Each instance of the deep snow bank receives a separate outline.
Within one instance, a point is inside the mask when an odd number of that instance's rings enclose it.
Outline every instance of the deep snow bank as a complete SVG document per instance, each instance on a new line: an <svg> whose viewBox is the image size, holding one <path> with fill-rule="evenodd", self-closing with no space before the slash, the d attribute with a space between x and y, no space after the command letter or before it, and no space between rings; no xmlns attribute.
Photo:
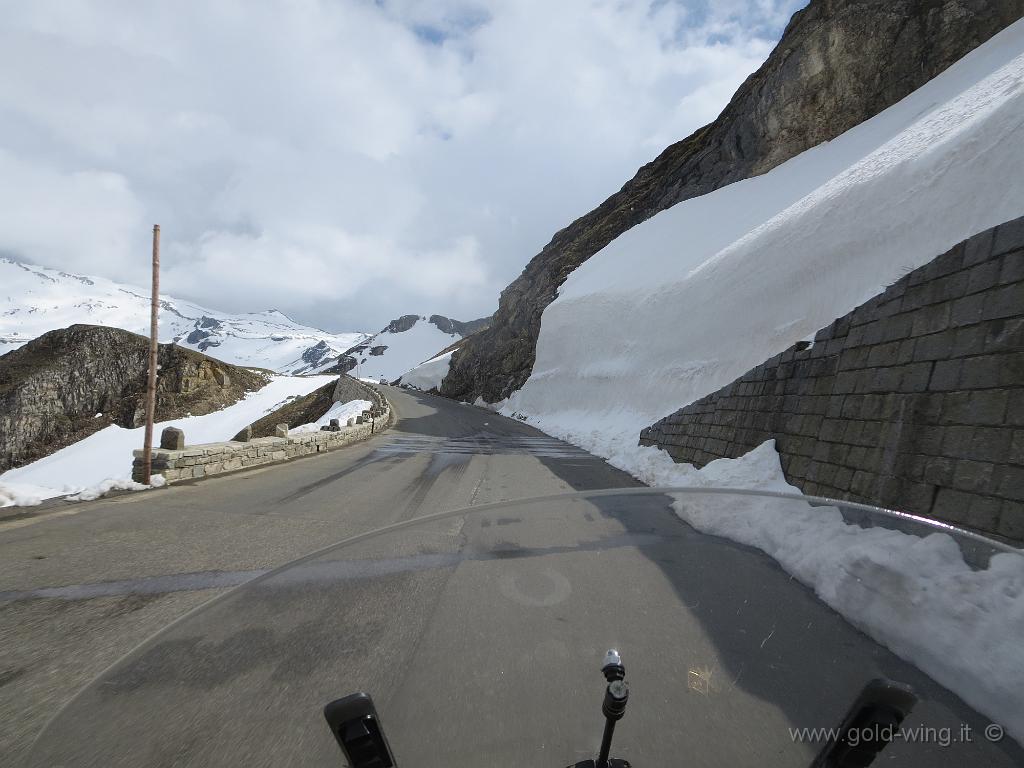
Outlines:
<svg viewBox="0 0 1024 768"><path fill-rule="evenodd" d="M789 491L771 444L738 460L713 462L700 471L674 463L665 452L636 445L640 428L715 390L864 302L895 280L973 234L1019 216L1024 207L1024 27L1021 20L925 86L871 120L765 174L682 203L627 232L571 274L543 315L533 373L522 389L497 407L603 456L651 485L750 487ZM760 548L860 628L1024 740L1024 649L1014 640L1024 633L1024 557L1011 553L995 556L987 570L972 571L949 535L918 536L846 525L836 509L807 507L805 515L765 502L745 505L676 506L680 516L696 528Z"/></svg>
<svg viewBox="0 0 1024 768"><path fill-rule="evenodd" d="M716 389L860 304L910 269L920 266L970 235L1020 215L1024 206L1024 27L1021 20L925 86L871 120L765 174L682 203L627 232L572 273L543 315L533 374L502 410L522 413L544 429L606 456L636 441L640 428Z"/></svg>
<svg viewBox="0 0 1024 768"><path fill-rule="evenodd" d="M450 367L451 360L454 350L452 350L429 360L413 368L401 376L401 383L426 391L439 388Z"/></svg>
<svg viewBox="0 0 1024 768"><path fill-rule="evenodd" d="M112 489L144 487L131 483L132 451L143 447L144 428L126 429L115 425L106 428L76 443L31 464L0 474L0 506L23 505L67 493L76 493L85 501ZM334 376L288 377L275 377L264 387L223 410L202 416L176 419L154 425L156 442L163 428L173 425L184 430L187 443L191 445L231 439L241 429L276 409L293 397L305 395L338 378Z"/></svg>
<svg viewBox="0 0 1024 768"><path fill-rule="evenodd" d="M938 532L924 537L876 527L867 529L845 523L838 509L785 500L759 497L678 496L674 506L679 516L698 530L760 548L858 628L953 691L1020 740L1024 740L1024 645L1014 640L1024 635L1024 556L1014 553L995 554L987 570L973 570L965 561L954 538ZM766 442L740 459L712 461L699 471L686 464L675 464L665 452L649 447L635 447L617 464L651 485L696 488L743 488L800 493L785 481L773 441Z"/></svg>

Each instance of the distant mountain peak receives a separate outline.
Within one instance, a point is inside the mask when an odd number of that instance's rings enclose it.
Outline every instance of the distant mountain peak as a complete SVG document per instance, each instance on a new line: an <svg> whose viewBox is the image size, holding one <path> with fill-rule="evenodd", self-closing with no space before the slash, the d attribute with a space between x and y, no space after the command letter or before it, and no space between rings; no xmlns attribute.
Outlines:
<svg viewBox="0 0 1024 768"><path fill-rule="evenodd" d="M489 317L465 322L451 319L438 314L405 314L393 320L379 332L362 340L345 351L331 368L321 368L322 372L355 373L364 377L393 381L424 361L432 358L455 342L487 325Z"/></svg>
<svg viewBox="0 0 1024 768"><path fill-rule="evenodd" d="M98 325L149 335L150 296L148 288L126 285L101 277L73 274L0 256L0 285L8 290L0 292L0 354L14 350L46 332L76 324ZM276 308L250 313L232 314L207 308L163 294L160 298L160 340L202 352L209 351L225 362L237 365L264 368L291 374L316 373L318 365L332 365L339 355L366 337L365 333L334 334L298 323Z"/></svg>

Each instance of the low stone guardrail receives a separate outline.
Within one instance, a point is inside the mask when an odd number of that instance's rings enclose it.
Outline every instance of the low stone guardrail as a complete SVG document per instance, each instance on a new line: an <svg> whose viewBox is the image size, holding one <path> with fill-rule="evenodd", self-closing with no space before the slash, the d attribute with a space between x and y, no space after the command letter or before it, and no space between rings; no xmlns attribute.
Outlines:
<svg viewBox="0 0 1024 768"><path fill-rule="evenodd" d="M290 435L287 423L277 425L277 437L247 438L248 428L237 436L244 439L188 446L182 430L170 427L163 430L159 448L154 448L152 454L152 474L161 474L168 483L205 477L246 468L286 461L293 458L337 449L366 439L390 426L394 413L384 397L380 396L377 404L342 425L337 418L317 432L306 432ZM134 450L133 479L142 482L143 450Z"/></svg>

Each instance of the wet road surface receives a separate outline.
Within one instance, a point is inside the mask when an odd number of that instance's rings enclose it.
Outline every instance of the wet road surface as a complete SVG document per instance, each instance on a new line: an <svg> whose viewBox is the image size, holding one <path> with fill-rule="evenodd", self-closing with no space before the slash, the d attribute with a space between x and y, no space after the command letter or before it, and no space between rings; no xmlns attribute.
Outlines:
<svg viewBox="0 0 1024 768"><path fill-rule="evenodd" d="M589 454L520 423L485 410L418 393L387 388L399 420L393 428L363 443L326 454L160 490L38 510L21 510L0 518L0 756L20 756L49 717L97 674L176 617L230 587L298 557L358 533L417 516L494 501L584 489L639 485L636 481Z"/></svg>
<svg viewBox="0 0 1024 768"><path fill-rule="evenodd" d="M616 744L637 764L727 764L806 765L816 748L788 737L788 727L832 725L868 678L883 676L911 682L925 697L909 724L955 729L967 721L978 731L988 722L914 669L858 632L760 553L697 533L674 517L667 496L656 492L638 501L614 497L493 509L442 520L322 555L243 589L145 645L136 660L85 692L57 729L66 740L36 764L54 765L70 752L73 765L237 765L342 764L316 710L321 703L356 688L371 690L385 714L401 765L475 764L561 764L584 758L600 737L600 679L594 668L606 645L623 645L636 697ZM102 670L189 609L296 558L361 532L443 511L569 491L639 485L588 453L486 411L424 395L388 391L401 419L395 428L361 445L271 468L77 506L72 514L51 512L0 523L0 753L19 757L47 718ZM884 765L1019 765L1020 749L901 744L891 748ZM158 723L165 732L142 748L137 737ZM239 728L238 702L253 702ZM523 747L524 733L536 735L529 750Z"/></svg>

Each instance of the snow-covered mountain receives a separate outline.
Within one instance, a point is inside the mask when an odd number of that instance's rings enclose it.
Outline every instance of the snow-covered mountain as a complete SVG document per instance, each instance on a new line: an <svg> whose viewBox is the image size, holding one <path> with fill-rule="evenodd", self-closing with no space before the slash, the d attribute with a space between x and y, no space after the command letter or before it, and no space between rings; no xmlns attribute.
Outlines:
<svg viewBox="0 0 1024 768"><path fill-rule="evenodd" d="M440 315L405 315L394 320L385 328L348 349L335 368L329 369L377 380L394 381L425 361L430 360L486 324L486 319L464 322L450 319Z"/></svg>
<svg viewBox="0 0 1024 768"><path fill-rule="evenodd" d="M313 373L334 365L339 355L368 338L366 333L331 333L297 323L277 310L235 315L206 308L165 295L161 301L160 320L160 340L179 344L236 365L264 367L283 373L298 374ZM8 352L48 331L78 323L117 327L145 335L149 333L150 298L148 289L118 283L101 277L83 276L0 258L0 354Z"/></svg>

